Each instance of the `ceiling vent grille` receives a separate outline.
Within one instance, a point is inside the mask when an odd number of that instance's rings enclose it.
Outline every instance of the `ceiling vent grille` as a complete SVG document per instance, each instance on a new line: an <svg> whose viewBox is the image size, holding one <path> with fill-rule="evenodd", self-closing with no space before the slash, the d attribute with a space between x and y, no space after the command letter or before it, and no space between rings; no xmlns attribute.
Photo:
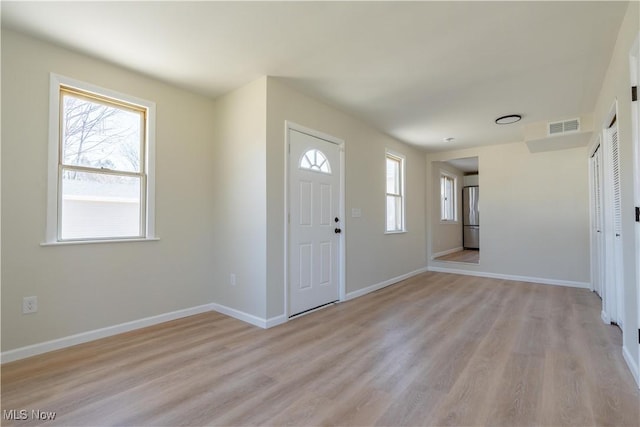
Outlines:
<svg viewBox="0 0 640 427"><path fill-rule="evenodd" d="M548 135L556 135L571 132L576 132L580 130L580 122L578 118L569 120L557 122L552 122L548 124Z"/></svg>

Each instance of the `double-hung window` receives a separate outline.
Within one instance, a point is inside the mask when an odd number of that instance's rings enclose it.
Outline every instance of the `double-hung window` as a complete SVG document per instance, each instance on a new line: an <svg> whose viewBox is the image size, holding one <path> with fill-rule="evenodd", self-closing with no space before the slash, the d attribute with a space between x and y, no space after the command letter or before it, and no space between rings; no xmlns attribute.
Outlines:
<svg viewBox="0 0 640 427"><path fill-rule="evenodd" d="M142 100L60 76L51 74L51 91L48 216L47 221L47 243L82 241L145 239L154 239L154 193L154 162L153 137L155 106L152 102Z"/></svg>
<svg viewBox="0 0 640 427"><path fill-rule="evenodd" d="M404 211L405 185L405 158L401 155L387 150L386 157L386 233L393 233L405 231L405 215Z"/></svg>
<svg viewBox="0 0 640 427"><path fill-rule="evenodd" d="M453 222L457 221L456 201L456 194L457 180L455 176L444 171L441 171L440 177L441 197L441 221L449 222Z"/></svg>

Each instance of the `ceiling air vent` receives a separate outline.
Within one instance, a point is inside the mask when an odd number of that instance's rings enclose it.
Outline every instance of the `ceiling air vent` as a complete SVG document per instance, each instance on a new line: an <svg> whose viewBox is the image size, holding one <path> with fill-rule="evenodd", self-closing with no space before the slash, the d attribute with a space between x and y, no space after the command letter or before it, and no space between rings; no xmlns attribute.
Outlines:
<svg viewBox="0 0 640 427"><path fill-rule="evenodd" d="M566 121L554 122L548 124L548 135L556 135L565 133L570 132L575 132L580 130L580 122L578 118L575 119L567 120Z"/></svg>

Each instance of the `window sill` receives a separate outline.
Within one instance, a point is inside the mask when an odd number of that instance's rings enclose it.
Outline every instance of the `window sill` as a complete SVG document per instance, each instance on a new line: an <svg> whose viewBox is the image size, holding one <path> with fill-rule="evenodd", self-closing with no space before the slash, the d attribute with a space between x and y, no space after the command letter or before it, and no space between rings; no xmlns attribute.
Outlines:
<svg viewBox="0 0 640 427"><path fill-rule="evenodd" d="M387 235L396 234L402 234L407 233L407 230L401 230L397 231L386 231L383 233Z"/></svg>
<svg viewBox="0 0 640 427"><path fill-rule="evenodd" d="M57 246L78 245L93 244L116 243L139 242L159 241L161 239L157 237L151 237L147 238L118 239L92 240L79 240L67 241L45 242L41 243L40 246Z"/></svg>
<svg viewBox="0 0 640 427"><path fill-rule="evenodd" d="M459 221L454 221L448 220L450 221L444 220L440 220L440 224L457 225L461 224L460 223Z"/></svg>

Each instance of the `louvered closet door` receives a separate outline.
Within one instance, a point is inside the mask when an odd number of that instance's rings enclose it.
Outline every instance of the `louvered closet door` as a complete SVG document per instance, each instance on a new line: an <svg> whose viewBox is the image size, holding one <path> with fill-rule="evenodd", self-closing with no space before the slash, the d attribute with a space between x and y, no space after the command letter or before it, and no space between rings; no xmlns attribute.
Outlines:
<svg viewBox="0 0 640 427"><path fill-rule="evenodd" d="M609 276L613 280L612 287L612 293L613 301L610 302L616 307L610 313L612 321L622 326L624 314L623 297L623 271L624 267L623 260L622 229L622 216L620 176L621 178L618 126L614 118L614 122L608 130L608 136L610 147L610 169L611 209L612 213L611 217L612 225L611 229L613 241L613 253L608 266L613 269L613 274Z"/></svg>
<svg viewBox="0 0 640 427"><path fill-rule="evenodd" d="M612 175L614 222L614 231L617 239L621 238L622 228L621 201L620 178L620 167L619 150L618 131L617 124L614 124L609 130L610 134L611 148Z"/></svg>

